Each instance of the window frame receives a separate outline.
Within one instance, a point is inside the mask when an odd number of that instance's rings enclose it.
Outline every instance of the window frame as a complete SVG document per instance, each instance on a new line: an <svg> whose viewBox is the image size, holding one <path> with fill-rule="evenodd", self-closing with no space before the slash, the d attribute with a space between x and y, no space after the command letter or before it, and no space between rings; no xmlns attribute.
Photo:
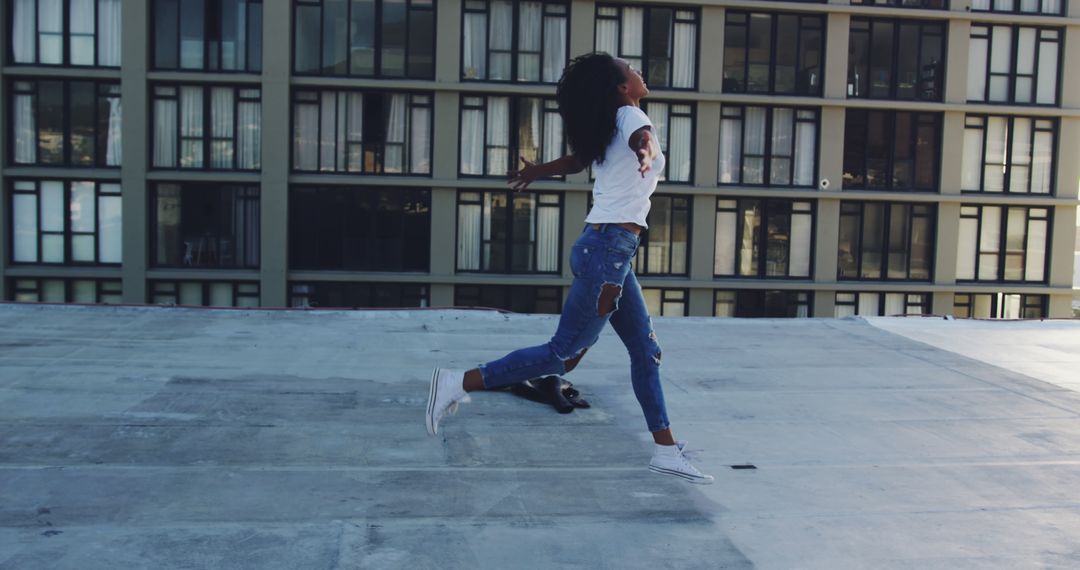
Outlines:
<svg viewBox="0 0 1080 570"><path fill-rule="evenodd" d="M158 8L160 0L150 0L148 8L150 18L147 30L149 39L148 70L153 71L167 71L193 73L250 74L262 74L263 47L262 43L265 21L264 0L243 0L245 8L245 40L247 47L242 68L238 69L222 69L220 64L222 44L220 37L222 0L206 0L204 5L202 42L203 46L202 64L198 67L183 67L181 62L182 48L181 18L176 19L177 63L175 67L157 66L158 44L157 38ZM259 39L258 61L256 66L251 65L251 41L253 37ZM255 3L260 6L259 27L253 31L250 26L252 19L252 7ZM218 68L209 68L211 50L216 44ZM211 3L216 3L218 14L211 14L209 8ZM210 38L208 32L215 29L220 35L216 38ZM183 10L184 0L176 0L178 10Z"/></svg>
<svg viewBox="0 0 1080 570"><path fill-rule="evenodd" d="M430 284L424 283L361 281L329 281L307 280L289 280L288 285L290 308L310 310L315 309L390 309L399 308L407 310L414 308L426 308L430 306ZM398 299L418 299L419 305L401 304L385 306L376 303L356 304L323 307L310 304L311 290L303 291L299 289L324 286L348 288L353 287L361 287L365 288L364 292L369 299L377 299L379 295L378 288L383 287L398 287L397 294ZM412 298L405 289L415 287L420 294Z"/></svg>
<svg viewBox="0 0 1080 570"><path fill-rule="evenodd" d="M961 283L1041 284L1049 283L1052 238L1053 234L1054 208L1045 206L983 204L960 204L960 232L963 232L963 219L976 220L975 233L975 257L973 267L974 278L960 277L958 271L956 282ZM1010 254L1007 246L1009 238L1009 212L1016 209L1025 211L1022 256L1023 277L1019 279L1010 279L1006 278L1008 258L1018 254ZM1030 229L1032 221L1046 220L1046 240L1043 251L1042 270L1043 278L1038 280L1026 280L1030 252L1029 247L1031 235ZM1000 225L996 230L998 234L997 251L982 251L983 241L984 213L987 208L995 208L999 209ZM988 279L980 278L983 255L997 255L996 271L997 279ZM1033 210L1045 210L1045 217L1033 217ZM973 209L978 213L971 213Z"/></svg>
<svg viewBox="0 0 1080 570"><path fill-rule="evenodd" d="M915 315L931 315L932 293L926 292L864 291L836 291L834 299L834 307L853 307L851 316L895 316L886 313L887 295L904 295L904 313L900 316ZM874 295L878 296L877 304L878 308L877 315L860 315L861 302L860 298L864 295ZM920 302L912 302L912 297L917 295L924 299ZM852 295L850 302L846 299L841 302L841 295ZM837 315L834 309L834 318L842 318L849 315ZM920 309L916 314L909 311L912 307Z"/></svg>
<svg viewBox="0 0 1080 570"><path fill-rule="evenodd" d="M261 219L257 220L259 224L257 235L258 244L256 248L257 258L253 264L240 264L235 261L239 256L234 254L234 261L233 265L194 265L186 266L183 261L183 254L178 254L179 264L171 264L157 261L156 253L159 248L158 233L158 190L160 186L172 184L180 189L181 209L185 189L194 189L194 191L211 191L219 194L226 188L239 194L234 197L234 201L257 201L260 217L262 210L262 192L260 184L238 183L224 183L185 181L149 181L148 186L147 208L149 212L147 230L149 234L148 244L148 267L155 269L181 269L186 271L251 270L259 270L262 265L263 257L261 252L262 242L264 234ZM183 236L179 236L179 243L183 243ZM182 217L178 226L182 229Z"/></svg>
<svg viewBox="0 0 1080 570"><path fill-rule="evenodd" d="M51 303L74 304L74 283L81 281L93 282L95 286L95 304L123 304L122 295L123 291L121 278L65 277L8 277L7 300L11 302L22 303ZM44 281L59 281L63 283L65 291L65 301L44 301L40 300L43 294L43 285ZM32 292L38 297L38 301L22 301L17 299L18 295ZM31 281L36 281L34 289L20 288L19 281ZM116 297L115 301L111 303L102 299L106 297ZM112 285L116 289L111 289Z"/></svg>
<svg viewBox="0 0 1080 570"><path fill-rule="evenodd" d="M303 86L294 86L290 89L288 126L289 132L289 150L288 157L290 174L323 175L346 174L385 177L411 177L432 178L434 169L434 135L435 113L434 109L435 93L430 91L369 89L363 88ZM321 170L323 146L321 143L323 122L323 93L334 93L335 97L341 94L357 94L361 95L376 94L385 96L402 95L407 96L406 109L405 141L401 143L403 167L402 172L385 172L385 159L379 162L380 171L355 171L346 169ZM319 131L315 141L317 170L299 170L296 165L296 128L297 106L301 104L315 105L318 109L317 127ZM409 172L412 158L412 114L414 109L428 109L427 137L428 141L428 173ZM363 152L367 143L346 140L345 145L346 162L350 145L360 145ZM306 93L316 93L315 101L302 102L298 96ZM388 143L369 143L383 146L383 153L376 156L385 157L385 149ZM427 103L417 103L413 101L418 97L427 98ZM337 138L335 137L333 153L337 151ZM348 121L347 113L344 122Z"/></svg>
<svg viewBox="0 0 1080 570"><path fill-rule="evenodd" d="M383 41L383 14L384 0L374 0L374 31L373 35L374 53L374 72L370 74L303 72L297 71L297 47L300 43L297 36L297 9L299 5L317 6L319 10L319 40L317 49L320 69L323 65L325 43L324 36L324 0L290 0L290 75L296 77L327 77L395 79L400 80L435 80L438 63L438 50L437 37L439 16L438 9L438 0L431 0L431 7L421 4L414 8L414 2L424 0L405 0L405 30L404 73L400 75L387 75L383 73L382 58L385 47ZM410 76L411 42L409 38L412 16L414 11L430 11L436 36L432 38L432 63L430 76ZM351 22L352 2L346 3L345 22ZM351 50L346 49L345 66L351 69ZM346 43L347 49L351 38L347 34Z"/></svg>
<svg viewBox="0 0 1080 570"><path fill-rule="evenodd" d="M103 198L114 197L122 202L122 190L120 180L94 179L87 180L11 177L6 179L5 200L8 211L5 221L7 225L8 250L4 256L12 267L121 267L123 263L122 252L120 261L112 262L101 261L101 219L100 215ZM34 195L36 204L35 215L37 261L15 261L15 195ZM73 183L89 183L93 184L94 212L93 222L94 228L92 232L77 232L72 229L71 209L72 205L72 187ZM62 201L63 207L62 219L64 228L61 232L46 231L41 228L42 214L41 182L56 182L62 184L63 197ZM43 244L42 240L44 235L60 235L63 240L63 261L57 262L42 261ZM73 261L73 239L77 236L92 236L94 240L94 261ZM15 187L20 183L34 183L34 190L20 190ZM116 185L116 192L102 192L102 185ZM123 221L121 216L120 227L122 233Z"/></svg>
<svg viewBox="0 0 1080 570"><path fill-rule="evenodd" d="M1056 117L1042 117L1018 115L999 115L971 113L965 115L964 130L981 130L981 144L979 178L979 189L966 189L961 182L961 192L968 194L1033 195L1051 196L1056 194L1057 174L1057 161L1059 146L1059 130L1060 120ZM994 118L1007 120L1005 147L1008 158L1005 164L1003 177L1004 189L1000 192L986 190L986 170L991 164L986 163L987 140L989 136L989 121ZM1012 191L1012 169L1014 162L1014 138L1015 130L1014 125L1016 119L1026 119L1032 121L1031 138L1027 143L1030 150L1027 182L1029 191ZM1047 192L1031 192L1035 155L1035 138L1039 132L1044 133L1049 132L1052 140L1050 147L1050 172ZM981 119L984 123L980 126L968 124L971 119ZM1041 121L1049 122L1049 128L1038 126ZM961 169L967 165L962 162Z"/></svg>
<svg viewBox="0 0 1080 570"><path fill-rule="evenodd" d="M554 302L556 310L550 313L542 312L532 314L557 314L561 312L563 305L562 287L556 286L507 285L485 284L456 284L454 288L454 307L465 308L491 308L503 313L513 313L511 309L500 307L486 307L463 303L463 289L475 289L477 301L481 300L485 291L499 291L513 301L512 296L514 292L519 291L531 292L531 301L534 309L542 302ZM550 294L552 298L542 298Z"/></svg>
<svg viewBox="0 0 1080 570"><path fill-rule="evenodd" d="M728 26L738 26L745 27L746 44L743 48L744 56L749 53L750 35L750 19L755 15L769 15L772 42L769 48L769 88L763 91L749 91L750 57L744 57L743 68L744 88L740 90L728 89L726 77L720 90L724 93L764 95L776 95L798 97L822 97L824 93L823 87L826 70L827 19L824 14L789 12L780 12L736 9L726 11L724 24L725 36L725 43L722 47L724 51L721 67L726 69L726 55ZM790 92L776 90L776 80L778 43L781 39L778 30L780 16L793 16L798 18L798 32L795 42L797 63L795 67L797 71L803 61L801 47L801 41L804 30L811 29L803 24L804 20L817 20L819 24L818 30L821 37L821 56L818 62L818 78L817 89L812 93L799 93L797 89ZM732 23L730 18L734 15L745 16L746 24Z"/></svg>
<svg viewBox="0 0 1080 570"><path fill-rule="evenodd" d="M918 0L919 3L915 5L907 4L912 0L851 0L851 5L856 6L912 9L935 10L949 10L949 0L939 0L944 4L940 7L925 6L921 5L931 0Z"/></svg>
<svg viewBox="0 0 1080 570"><path fill-rule="evenodd" d="M872 73L874 67L872 58L874 30L876 24L891 24L893 28L893 43L890 55L889 68L890 72L889 95L882 97L871 96L872 88L868 87L867 95L851 94L851 88L845 98L858 99L892 101L943 102L945 82L947 74L949 31L946 21L880 17L856 16L851 18L851 24L849 28L848 69L847 83L849 87L853 85L851 76L854 44L850 38L856 34L867 34L868 75ZM915 58L919 71L918 82L925 80L922 73L922 59L924 38L931 34L926 31L938 27L941 33L940 77L934 78L937 98L924 98L920 96L922 85L916 86L916 98L898 98L899 85L898 76L900 69L900 53L905 51L901 43L902 38L898 28L904 25L917 25L919 41ZM867 30L854 28L856 22L866 22Z"/></svg>
<svg viewBox="0 0 1080 570"><path fill-rule="evenodd" d="M715 250L712 267L713 279L763 280L776 281L793 281L812 280L816 262L817 224L817 201L812 199L737 197L718 197L715 201L714 217L722 213L734 213L736 222L734 234L733 274L718 273L715 257ZM769 244L767 220L770 216L770 205L787 203L789 207L788 224L789 231L785 249L785 275L767 275ZM756 275L740 275L739 271L742 259L739 243L745 227L745 220L742 214L744 203L759 202L761 210L761 222L754 238L759 244ZM807 275L791 276L792 223L796 215L810 217L810 233L809 254ZM809 204L809 210L795 210L796 204ZM717 223L714 230L714 245L721 225ZM722 202L735 202L734 208L723 207Z"/></svg>
<svg viewBox="0 0 1080 570"><path fill-rule="evenodd" d="M686 242L685 259L683 263L686 270L682 272L675 272L671 270L674 260L674 254L670 251L673 247L673 240L668 236L667 243L668 250L667 261L667 271L653 272L649 271L649 248L653 224L649 224L649 228L640 234L639 246L633 261L636 274L642 276L664 276L689 277L692 254L693 216L693 196L677 194L654 193L651 197L652 201L658 198L670 200L671 204L668 210L672 217L668 221L668 227L673 234L675 228L674 217L675 212L685 212L687 222L686 227ZM685 207L677 208L674 203L679 200L685 201ZM657 209L651 208L647 218L647 223Z"/></svg>
<svg viewBox="0 0 1080 570"><path fill-rule="evenodd" d="M717 186L726 187L734 186L772 188L816 188L820 173L821 123L822 107L771 105L725 104L721 106L720 121L720 143L718 147L718 157L716 179ZM745 182L745 168L747 155L745 148L747 121L746 117L748 108L761 108L765 110L764 145L763 153L762 182ZM795 166L798 151L797 136L798 123L810 123L814 125L813 171L812 182L806 185L795 185L794 181L796 176ZM734 115L727 115L729 110L738 110L739 132L739 162L737 170L739 180L735 182L720 182L721 170L724 159L724 122L737 119ZM774 125L774 116L777 109L792 110L792 153L790 157L784 157L773 152ZM774 158L786 158L791 161L791 184L773 184L770 175ZM800 112L813 112L814 120L799 118ZM758 155L748 155L754 158Z"/></svg>
<svg viewBox="0 0 1080 570"><path fill-rule="evenodd" d="M455 274L500 275L561 275L563 267L562 245L565 223L565 201L563 192L527 190L522 192L515 192L511 190L457 189L455 205L455 220L461 220L461 206L474 206L479 205L481 209L477 256L480 263L480 269L461 269L462 228L460 223L455 223L455 244L454 270ZM556 268L550 271L540 271L535 268L539 259L538 249L540 241L535 238L531 243L532 269L525 271L513 271L514 199L523 194L530 194L534 196L533 233L539 221L539 212L541 208L557 209L559 218L557 234L559 241L556 257ZM483 211L488 205L488 195L507 198L506 219L502 222L509 228L504 246L505 258L502 262L507 271L484 270L484 251L487 244L495 243L494 239L484 240L484 221ZM540 200L541 196L556 196L557 204L541 204ZM463 194L479 194L479 201L464 201Z"/></svg>
<svg viewBox="0 0 1080 570"><path fill-rule="evenodd" d="M200 82L152 82L149 86L149 130L148 171L239 172L257 173L262 171L261 152L262 124L262 93L261 84L231 84ZM257 168L243 169L237 167L240 155L238 142L240 130L239 105L244 102L258 102L260 119L258 136L254 138L260 142L260 151ZM176 100L175 151L174 166L154 166L156 150L156 134L157 114L156 103L160 100ZM215 138L213 134L213 126L214 120L212 98L213 89L227 88L233 90L232 119L232 129L233 135L231 139ZM183 116L180 91L184 88L198 88L202 90L202 112L201 137L185 137L182 132ZM232 144L232 168L212 167L212 152L213 142L231 140ZM202 139L201 152L203 167L182 167L183 143L187 140L197 140ZM160 96L155 91L159 88L176 90L173 96ZM240 93L245 90L253 90L259 92L257 97L241 97Z"/></svg>
<svg viewBox="0 0 1080 570"><path fill-rule="evenodd" d="M1049 300L1047 295L1039 294L1026 294L1001 292L993 293L982 293L974 292L970 293L956 292L953 298L953 316L957 318L982 319L983 317L971 316L974 311L977 296L990 296L990 319L1027 320L1032 319L1045 319L1048 315ZM1024 316L1013 318L1005 318L1005 301L1012 296L1020 296L1020 311ZM1041 314L1037 316L1026 316L1028 310L1038 310ZM957 315L960 309L966 310L966 315ZM966 297L966 302L960 299Z"/></svg>
<svg viewBox="0 0 1080 570"><path fill-rule="evenodd" d="M225 308L256 308L261 307L261 283L257 280L248 281L243 280L179 279L146 279L146 301L148 305L158 305L183 307L190 306ZM198 284L201 288L201 296L203 303L199 305L183 305L179 303L181 284ZM229 305L211 305L211 286L224 283L231 285L231 296L232 300ZM171 303L164 303L156 301L156 297L170 295L176 300ZM253 297L256 301L254 305L243 305L237 303L241 299L252 299ZM156 289L160 286L171 285L173 289L172 293ZM245 286L252 286L256 289L254 293L240 290Z"/></svg>
<svg viewBox="0 0 1080 570"><path fill-rule="evenodd" d="M568 145L565 128L558 112L557 102L553 97L534 95L517 95L509 93L460 93L458 111L459 134L457 138L457 177L464 179L505 179L508 173L518 168L518 157L522 155L518 136L521 125L521 102L526 99L537 99L541 106L540 115L543 122L540 128L540 141L538 149L538 162L544 163L545 132L548 120L558 120L562 136L559 156L551 160L567 155ZM491 98L506 98L508 102L508 126L506 151L508 160L506 173L490 174L489 152L493 149L504 148L489 143L489 102ZM483 115L482 155L481 174L463 173L463 158L466 146L460 140L465 136L464 119L465 111L481 111ZM565 180L566 176L558 175L537 180ZM471 98L478 98L482 101L479 105L467 102Z"/></svg>
<svg viewBox="0 0 1080 570"><path fill-rule="evenodd" d="M648 308L648 300L645 292L658 291L660 296L659 301L660 312L649 311L649 315L653 317L689 317L689 288L655 287L642 287L642 294L645 299L645 304ZM682 314L669 314L663 310L667 305L676 303L682 305ZM675 298L676 295L681 295L681 298Z"/></svg>
<svg viewBox="0 0 1080 570"><path fill-rule="evenodd" d="M485 13L485 68L490 76L491 63L490 30L491 0L477 0L486 3L483 10L468 7L469 0L461 0L462 29L459 49L460 81L465 82L532 85L553 85L559 81L543 81L543 69L545 52L543 39L548 16L558 16L557 12L549 14L548 7L554 5L563 7L565 11L562 15L566 26L566 34L564 52L568 58L562 63L564 67L568 63L570 51L571 9L570 0L533 0L541 4L540 33L541 51L537 54L540 58L540 80L532 81L516 79L518 75L519 59L521 54L535 52L521 52L519 44L520 32L520 2L512 2L512 16L513 28L511 32L511 49L509 53L511 58L510 79L470 78L465 75L465 57L466 45L464 21L467 13Z"/></svg>
<svg viewBox="0 0 1080 570"><path fill-rule="evenodd" d="M650 78L649 60L653 59L648 46L648 39L652 21L652 9L659 8L672 10L672 45L674 41L674 27L676 23L691 23L689 20L678 20L677 12L681 10L693 12L694 16L692 22L695 26L694 67L694 75L691 87L673 87L674 77L674 63L675 53L673 45L669 65L670 72L665 86L657 85L657 89L692 92L700 89L701 61L701 37L702 19L700 6L692 5L674 5L659 3L637 4L623 4L608 2L597 2L594 9L593 42L593 51L600 51L596 43L598 37L597 28L601 20L614 20L618 22L619 28L618 53L609 55L625 59L629 58L641 60L640 70L642 77L648 82ZM640 56L624 56L622 23L623 19L622 10L626 7L639 7L643 9L642 22L642 43ZM616 17L604 16L599 13L602 8L614 8L617 12Z"/></svg>
<svg viewBox="0 0 1080 570"><path fill-rule="evenodd" d="M990 22L973 22L968 38L969 52L975 39L986 39L986 63L984 76L984 86L982 99L969 99L965 93L966 103L993 105L1054 108L1060 108L1062 100L1065 41L1066 28L1041 25L997 24ZM1032 81L1032 102L1021 102L1016 100L1016 88L1017 78L1021 76L1017 71L1018 61L1018 41L1019 31L1026 28L1035 30L1035 42ZM1040 42L1057 43L1057 60L1055 68L1055 82L1054 101L1050 103L1038 103ZM998 27L1010 29L1009 62L1009 72L1005 74L993 72L993 30ZM1004 75L1008 78L1008 98L1004 101L995 101L990 98L992 77ZM1053 39L1042 39L1043 32L1055 32L1058 36ZM965 89L969 91L973 69L969 68ZM985 30L976 35L978 28Z"/></svg>
<svg viewBox="0 0 1080 570"><path fill-rule="evenodd" d="M697 110L697 101L652 100L646 101L642 100L643 109L652 121L651 110L655 110L656 105L666 105L667 112L665 118L666 140L661 140L658 132L656 134L665 158L665 168L658 181L665 184L694 185L697 143L696 138ZM672 118L689 118L690 131L689 154L689 171L686 180L672 180L668 174L671 170L672 164L670 155ZM676 106L689 106L689 112L675 111ZM655 124L654 120L654 126L653 130L656 131Z"/></svg>
<svg viewBox="0 0 1080 570"><path fill-rule="evenodd" d="M813 318L813 292L808 290L770 289L713 289L713 306L712 317L717 318ZM795 316L779 316L764 314L752 315L740 314L740 307L746 306L738 301L750 295L760 295L760 299L762 308L767 308L769 295L785 295L785 306L789 311L794 308ZM733 295L730 302L725 300L723 304L730 305L732 314L728 316L719 315L717 309L721 302L719 298L721 294L732 293ZM798 313L800 307L806 307L806 315L801 317ZM805 299L800 299L801 295Z"/></svg>
<svg viewBox="0 0 1080 570"><path fill-rule="evenodd" d="M843 218L853 215L849 212L845 212L845 208L858 207L858 256L854 267L855 277L842 275L843 267L841 263L837 263L837 282L894 282L933 283L935 272L938 211L935 203L882 201L841 201L840 214L840 239L843 240ZM863 243L866 235L866 208L868 204L880 204L885 206L881 217L882 227L878 234L881 239L880 249L876 252L879 256L879 277L863 277L863 265L866 255L866 250ZM889 277L889 265L892 209L898 206L910 208L905 219L906 244L905 255L905 277L900 278ZM927 278L912 278L914 222L918 218L928 219L928 236L931 240L927 247L928 253L926 262L927 270ZM926 214L920 214L915 211L919 207L926 207ZM841 256L838 243L838 261Z"/></svg>
<svg viewBox="0 0 1080 570"><path fill-rule="evenodd" d="M850 108L845 111L844 156L844 174L840 190L853 190L877 192L929 193L940 193L943 155L944 114L940 112L908 110L895 110ZM883 130L889 146L886 170L889 174L885 187L874 187L869 184L869 152L873 114L883 114L887 122ZM897 122L900 114L910 115L912 124L910 129L911 139L907 141L911 164L911 188L898 188L894 185L897 160ZM921 188L917 187L918 169L918 132L928 118L932 121L928 125L935 130L933 157L934 181L930 188ZM861 166L860 171L863 181L859 186L848 182L848 158L857 152L861 152ZM862 141L848 142L848 136L852 114L864 114L865 129L861 133Z"/></svg>
<svg viewBox="0 0 1080 570"><path fill-rule="evenodd" d="M120 63L114 66L100 64L99 34L100 10L100 4L98 0L93 0L93 21L94 63L87 65L71 63L71 39L73 34L71 30L71 0L61 0L62 20L62 30L58 33L61 37L62 63L40 63L40 52L39 7L41 0L34 0L34 28L31 32L35 41L34 62L15 62L12 28L15 23L14 13L15 5L13 1L5 3L5 38L6 64L13 66L36 66L52 68L77 69L107 69L118 70L122 67L124 53L122 33L118 41ZM123 27L122 6L121 8L121 30L117 30L122 32ZM77 36L84 36L88 34L78 33Z"/></svg>
<svg viewBox="0 0 1080 570"><path fill-rule="evenodd" d="M1063 16L1068 14L1068 0L1060 0L1060 10L1057 12L1047 12L1042 9L1044 0L1038 0L1040 3L1040 9L1034 12L1021 10L1022 3L1018 0L1014 0L1014 8L1011 10L1000 10L993 7L996 0L991 0L990 9L980 9L975 7L975 1L971 3L970 11L974 13L996 13L1026 15L1049 16Z"/></svg>
<svg viewBox="0 0 1080 570"><path fill-rule="evenodd" d="M86 168L120 170L123 160L121 153L119 164L108 165L107 142L103 148L99 142L102 137L108 137L108 125L105 133L100 133L101 119L100 107L102 102L114 98L120 101L121 122L123 113L123 102L119 80L81 79L71 77L29 76L7 77L6 88L6 110L8 123L6 162L13 167L40 167L74 169ZM51 82L61 84L63 115L60 120L63 124L62 140L63 144L61 161L57 163L42 162L40 148L41 130L40 82ZM94 92L93 134L94 164L78 164L73 162L73 134L72 83L90 84ZM17 96L29 96L33 97L31 112L34 124L34 162L16 162L17 133L15 128L17 111L15 102ZM20 90L18 83L30 83L30 88ZM112 87L118 88L116 92L109 92ZM121 141L123 136L121 127L120 133Z"/></svg>

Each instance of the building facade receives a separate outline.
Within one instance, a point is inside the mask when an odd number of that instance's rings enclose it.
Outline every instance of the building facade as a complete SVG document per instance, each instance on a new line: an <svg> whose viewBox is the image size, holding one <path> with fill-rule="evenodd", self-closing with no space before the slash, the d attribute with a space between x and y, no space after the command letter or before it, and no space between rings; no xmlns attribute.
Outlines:
<svg viewBox="0 0 1080 570"><path fill-rule="evenodd" d="M538 182L516 195L504 183L520 157L548 161L566 152L553 87L569 57L599 49L624 58L642 71L653 93L644 102L668 159L635 266L654 315L816 317L926 313L1002 318L1071 317L1080 165L1080 67L1064 63L1080 61L1080 0L938 0L848 1L699 0L695 2L434 0L7 0L2 16L4 38L0 298L21 301L287 307L488 306L524 312L558 312L572 277L567 258L589 208L589 173Z"/></svg>

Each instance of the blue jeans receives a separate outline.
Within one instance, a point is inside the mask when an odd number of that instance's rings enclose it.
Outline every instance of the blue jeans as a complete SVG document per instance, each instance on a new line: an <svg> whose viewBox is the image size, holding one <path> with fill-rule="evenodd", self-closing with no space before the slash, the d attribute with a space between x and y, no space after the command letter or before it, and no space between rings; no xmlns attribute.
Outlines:
<svg viewBox="0 0 1080 570"><path fill-rule="evenodd" d="M632 262L639 246L639 236L617 225L604 223L596 230L591 224L586 227L571 249L570 266L575 278L563 308L557 331L548 343L515 351L497 360L481 365L479 369L486 388L491 389L510 385L534 378L567 372L567 361L573 360L594 344L605 325L609 321L629 352L633 388L651 432L661 431L669 427L659 373L661 350L656 338L640 286L633 271ZM614 300L614 310L600 306L601 294L606 285L621 288Z"/></svg>

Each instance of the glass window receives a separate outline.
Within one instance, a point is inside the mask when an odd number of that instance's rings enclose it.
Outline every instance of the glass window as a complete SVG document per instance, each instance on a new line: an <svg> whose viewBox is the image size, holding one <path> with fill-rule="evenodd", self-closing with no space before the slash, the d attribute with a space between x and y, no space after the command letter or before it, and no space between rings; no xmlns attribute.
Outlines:
<svg viewBox="0 0 1080 570"><path fill-rule="evenodd" d="M289 217L289 267L294 269L425 272L429 270L431 213L431 192L427 189L409 188L329 187L293 187L290 192Z"/></svg>
<svg viewBox="0 0 1080 570"><path fill-rule="evenodd" d="M121 63L121 0L13 0L7 3L10 28L10 61L15 64L113 67L119 67Z"/></svg>
<svg viewBox="0 0 1080 570"><path fill-rule="evenodd" d="M927 204L876 202L842 202L839 229L838 278L842 280L902 280L931 281L935 223L934 206Z"/></svg>
<svg viewBox="0 0 1080 570"><path fill-rule="evenodd" d="M820 96L823 77L825 16L819 15L752 13L729 10L726 14L723 81L723 91L730 93L763 93Z"/></svg>
<svg viewBox="0 0 1080 570"><path fill-rule="evenodd" d="M412 308L429 306L428 286L423 284L368 282L323 282L290 282L290 305L294 308Z"/></svg>
<svg viewBox="0 0 1080 570"><path fill-rule="evenodd" d="M963 191L1049 194L1052 190L1054 175L1054 155L1057 123L1055 119L1046 119L1031 117L968 115L965 120L965 126L962 168L963 173L962 186Z"/></svg>
<svg viewBox="0 0 1080 570"><path fill-rule="evenodd" d="M9 83L11 99L11 128L9 132L12 163L17 165L115 167L121 165L121 104L119 83L67 80L45 80L15 79Z"/></svg>
<svg viewBox="0 0 1080 570"><path fill-rule="evenodd" d="M1047 318L1047 296L1043 295L999 293L956 293L954 297L954 316L961 318L1000 319L1036 319Z"/></svg>
<svg viewBox="0 0 1080 570"><path fill-rule="evenodd" d="M261 166L261 94L259 88L223 86L159 85L153 87L152 115L153 119L152 166L156 168L227 170L259 170Z"/></svg>
<svg viewBox="0 0 1080 570"><path fill-rule="evenodd" d="M154 69L261 72L263 0L153 0L152 16L153 46L152 65Z"/></svg>
<svg viewBox="0 0 1080 570"><path fill-rule="evenodd" d="M123 302L121 279L58 278L33 278L21 277L8 279L8 300L18 302L76 303L83 304L119 304Z"/></svg>
<svg viewBox="0 0 1080 570"><path fill-rule="evenodd" d="M430 174L432 145L432 96L428 94L318 90L304 90L293 92L293 138L292 163L294 171L329 172L351 172L371 174Z"/></svg>
<svg viewBox="0 0 1080 570"><path fill-rule="evenodd" d="M689 254L689 230L691 215L691 197L655 194L650 197L652 205L647 217L648 230L642 233L638 252L633 265L638 275L671 275L684 276L688 275Z"/></svg>
<svg viewBox="0 0 1080 570"><path fill-rule="evenodd" d="M697 83L698 21L698 10L663 6L598 4L596 10L595 33L595 49L626 60L632 67L641 70L646 83L653 88L696 89Z"/></svg>
<svg viewBox="0 0 1080 570"><path fill-rule="evenodd" d="M1058 105L1058 80L1064 31L1060 28L1047 28L1023 26L974 24L971 28L969 47L968 100L975 102L1006 103L1041 105Z"/></svg>
<svg viewBox="0 0 1080 570"><path fill-rule="evenodd" d="M237 281L149 280L148 285L148 303L165 305L198 306L227 307L260 307L260 284L256 281Z"/></svg>
<svg viewBox="0 0 1080 570"><path fill-rule="evenodd" d="M567 34L568 5L564 1L467 0L464 4L462 36L462 79L469 80L509 81L554 83L558 81L567 62L568 39Z"/></svg>
<svg viewBox="0 0 1080 570"><path fill-rule="evenodd" d="M648 313L652 316L681 317L688 316L688 289L662 288L642 288L642 292Z"/></svg>
<svg viewBox="0 0 1080 570"><path fill-rule="evenodd" d="M1007 13L1063 15L1066 0L971 0L971 11L1005 12Z"/></svg>
<svg viewBox="0 0 1080 570"><path fill-rule="evenodd" d="M911 8L934 9L948 9L948 0L851 0L851 5L858 5Z"/></svg>
<svg viewBox="0 0 1080 570"><path fill-rule="evenodd" d="M555 99L535 97L464 95L462 99L459 162L460 174L467 176L492 176L503 177L510 171L520 167L519 157L538 162L548 162L564 156L565 146L561 119Z"/></svg>
<svg viewBox="0 0 1080 570"><path fill-rule="evenodd" d="M159 183L153 187L151 206L151 264L157 267L245 268L258 268L260 250L260 207L258 187L225 184Z"/></svg>
<svg viewBox="0 0 1080 570"><path fill-rule="evenodd" d="M807 318L811 316L811 293L806 291L764 290L715 290L714 295L714 317L760 318Z"/></svg>
<svg viewBox="0 0 1080 570"><path fill-rule="evenodd" d="M835 318L860 315L865 316L930 315L930 306L932 297L930 293L850 292L837 292L835 298Z"/></svg>
<svg viewBox="0 0 1080 570"><path fill-rule="evenodd" d="M1043 207L972 205L962 205L958 249L957 279L965 281L1003 281L1044 282L1046 278L1046 267L1050 230L1050 209Z"/></svg>
<svg viewBox="0 0 1080 570"><path fill-rule="evenodd" d="M434 79L435 14L433 0L294 0L294 44L293 69L296 74L309 75L403 77L419 79Z"/></svg>
<svg viewBox="0 0 1080 570"><path fill-rule="evenodd" d="M666 167L661 174L660 181L673 182L691 182L692 176L694 138L695 104L653 101L642 101L643 109L653 122L661 147L666 159Z"/></svg>
<svg viewBox="0 0 1080 570"><path fill-rule="evenodd" d="M942 101L944 78L945 23L915 20L889 20L873 18L852 18L850 29L848 67L848 96L857 98Z"/></svg>
<svg viewBox="0 0 1080 570"><path fill-rule="evenodd" d="M561 287L508 286L504 285L456 285L455 290L454 305L458 307L467 307L486 308L519 313L534 313L557 314L561 312L562 296Z"/></svg>
<svg viewBox="0 0 1080 570"><path fill-rule="evenodd" d="M562 193L496 191L492 192L462 191L458 193L457 244L457 271L462 272L522 273L558 273L560 269Z"/></svg>
<svg viewBox="0 0 1080 570"><path fill-rule="evenodd" d="M741 199L719 198L717 202L714 269L714 276L772 278L808 278L811 272L814 210L812 202L777 199L766 200L745 198Z"/></svg>
<svg viewBox="0 0 1080 570"><path fill-rule="evenodd" d="M930 113L849 109L846 115L844 149L844 170L843 189L936 191L939 183L938 169L942 114Z"/></svg>
<svg viewBox="0 0 1080 570"><path fill-rule="evenodd" d="M816 186L818 126L819 110L812 108L770 107L724 105L722 109L718 184L731 184L806 187Z"/></svg>
<svg viewBox="0 0 1080 570"><path fill-rule="evenodd" d="M121 195L119 182L40 180L13 180L11 184L10 200L11 258L12 263L43 264L120 264L122 259L121 250Z"/></svg>

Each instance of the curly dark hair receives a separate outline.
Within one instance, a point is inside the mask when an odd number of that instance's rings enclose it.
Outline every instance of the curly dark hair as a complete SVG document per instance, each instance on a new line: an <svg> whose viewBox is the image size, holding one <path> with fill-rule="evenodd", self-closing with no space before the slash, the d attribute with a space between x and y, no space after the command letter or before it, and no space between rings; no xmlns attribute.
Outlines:
<svg viewBox="0 0 1080 570"><path fill-rule="evenodd" d="M573 153L582 164L588 166L592 161L603 162L605 151L616 131L616 113L619 107L617 87L627 80L612 55L602 52L593 52L572 59L563 72L557 86L556 97L566 137Z"/></svg>

